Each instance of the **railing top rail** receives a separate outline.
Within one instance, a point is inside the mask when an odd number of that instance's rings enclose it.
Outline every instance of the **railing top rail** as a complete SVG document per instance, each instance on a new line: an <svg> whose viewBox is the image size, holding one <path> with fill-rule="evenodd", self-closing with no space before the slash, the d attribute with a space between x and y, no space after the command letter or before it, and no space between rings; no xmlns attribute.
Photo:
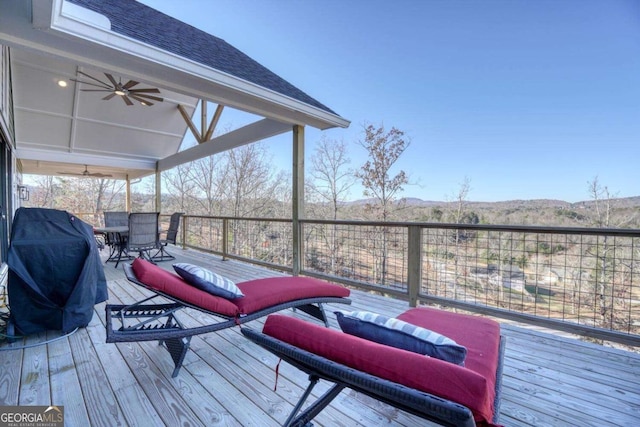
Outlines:
<svg viewBox="0 0 640 427"><path fill-rule="evenodd" d="M185 217L191 218L208 219L231 220L255 221L272 222L286 222L291 223L293 219L279 218L252 217L240 217L226 216L204 215L194 215L186 214Z"/></svg>
<svg viewBox="0 0 640 427"><path fill-rule="evenodd" d="M300 219L300 223L317 224L344 225L373 226L402 227L407 227L411 226L429 229L458 229L492 231L523 232L554 234L597 235L608 236L631 237L640 237L640 229L608 228L573 227L549 226L518 225L496 224L471 224L449 223L415 222L409 222L353 220L338 220L310 219ZM191 218L230 220L258 221L279 222L293 222L290 218L241 217L225 216L199 215L184 215Z"/></svg>
<svg viewBox="0 0 640 427"><path fill-rule="evenodd" d="M351 220L331 220L309 219L300 219L301 223L348 225L371 226L404 227L415 226L423 228L438 229L456 229L475 230L498 231L528 232L543 233L580 234L618 236L635 237L640 237L640 229L604 228L574 227L546 226L510 225L466 224L454 223L405 222L390 222Z"/></svg>

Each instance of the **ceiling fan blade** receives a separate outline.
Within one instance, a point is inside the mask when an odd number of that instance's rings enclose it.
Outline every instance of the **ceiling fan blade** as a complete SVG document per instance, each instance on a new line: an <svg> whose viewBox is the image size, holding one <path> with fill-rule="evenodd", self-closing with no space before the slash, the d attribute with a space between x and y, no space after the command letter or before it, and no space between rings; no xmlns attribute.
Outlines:
<svg viewBox="0 0 640 427"><path fill-rule="evenodd" d="M118 81L117 83L115 79L111 74L105 73L104 73L105 75L109 80L112 84L114 88L118 88Z"/></svg>
<svg viewBox="0 0 640 427"><path fill-rule="evenodd" d="M70 80L100 88L101 89L80 89L81 91L96 92L112 92L101 99L106 100L112 99L116 95L120 95L127 106L135 105L132 99L149 106L154 104L150 100L162 103L165 99L147 94L152 93L160 93L159 88L149 88L131 89L140 83L134 80L129 80L124 86L120 81L116 81L115 77L109 73L103 73L111 83L110 85L100 80L81 71L76 71L80 74L100 83L99 85L94 83L73 79Z"/></svg>
<svg viewBox="0 0 640 427"><path fill-rule="evenodd" d="M58 174L74 176L89 177L101 178L108 177L112 177L112 175L110 174L104 174L99 172L91 173L88 170L88 165L85 165L85 169L82 173L70 172L71 171L65 172L59 171Z"/></svg>
<svg viewBox="0 0 640 427"><path fill-rule="evenodd" d="M153 104L153 103L145 99L139 97L134 94L131 94L131 92L128 96L133 99L143 104L148 106L152 106Z"/></svg>
<svg viewBox="0 0 640 427"><path fill-rule="evenodd" d="M158 102L163 102L163 98L150 95L142 94L136 92L134 93L130 93L129 96L134 96L134 95L138 97L147 99L154 100Z"/></svg>
<svg viewBox="0 0 640 427"><path fill-rule="evenodd" d="M135 86L140 83L138 82L133 80L129 80L124 86L122 86L123 89L127 89L127 90L134 86Z"/></svg>
<svg viewBox="0 0 640 427"><path fill-rule="evenodd" d="M87 82L75 79L69 79L72 81L79 83L93 86L103 88L103 90L111 90L113 89L109 86L105 85L100 85L89 82Z"/></svg>
<svg viewBox="0 0 640 427"><path fill-rule="evenodd" d="M93 80L98 82L105 87L109 88L109 84L102 81L90 75L79 70L78 69L77 73L89 78Z"/></svg>
<svg viewBox="0 0 640 427"><path fill-rule="evenodd" d="M143 93L160 93L160 90L156 88L141 88L139 89L131 89L130 92Z"/></svg>

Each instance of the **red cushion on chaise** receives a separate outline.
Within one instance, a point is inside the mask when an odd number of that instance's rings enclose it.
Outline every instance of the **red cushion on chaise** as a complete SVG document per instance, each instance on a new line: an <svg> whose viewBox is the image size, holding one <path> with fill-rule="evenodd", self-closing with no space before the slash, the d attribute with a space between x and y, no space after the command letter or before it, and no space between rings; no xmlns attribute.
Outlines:
<svg viewBox="0 0 640 427"><path fill-rule="evenodd" d="M237 283L238 288L244 293L244 297L231 300L210 294L190 285L177 275L140 258L136 258L132 263L132 267L138 280L151 288L170 295L201 308L230 317L246 314L250 314L275 305L307 298L321 297L348 297L350 292L347 288L311 278L303 277L277 277L260 279Z"/></svg>
<svg viewBox="0 0 640 427"><path fill-rule="evenodd" d="M192 286L187 283L178 275L163 269L147 261L137 257L131 264L137 279L149 287L201 308L229 317L234 317L238 315L239 311L236 305L231 301L208 293Z"/></svg>
<svg viewBox="0 0 640 427"><path fill-rule="evenodd" d="M495 394L495 369L491 372L484 371L491 365L497 368L498 348L492 334L496 334L499 341L499 325L491 320L487 326L491 337L487 339L487 346L479 340L464 341L460 335L450 337L469 349L465 368L448 362L373 342L284 315L272 315L267 318L263 329L264 333L300 348L347 366L370 374L388 380L462 404L471 410L476 421L482 425L490 425L493 418L493 405ZM425 325L424 318L429 316L443 320L446 315L434 314L429 311L414 312L410 309L405 315L397 317L407 321L414 320L416 324ZM461 329L469 328L469 336L484 326L474 327L476 320L483 324L486 319L476 318L467 319L468 316L453 322ZM488 360L495 360L495 364L485 362ZM450 315L459 316L457 314L442 312ZM428 323L429 328L437 329Z"/></svg>

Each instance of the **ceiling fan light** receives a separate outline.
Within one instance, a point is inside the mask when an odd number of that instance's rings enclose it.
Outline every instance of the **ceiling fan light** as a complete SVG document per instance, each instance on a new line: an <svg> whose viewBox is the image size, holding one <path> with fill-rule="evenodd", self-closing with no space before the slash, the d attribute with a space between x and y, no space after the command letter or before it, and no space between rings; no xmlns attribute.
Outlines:
<svg viewBox="0 0 640 427"><path fill-rule="evenodd" d="M67 83L65 80L58 80L58 83L57 81L58 86L63 88L67 87L68 84Z"/></svg>
<svg viewBox="0 0 640 427"><path fill-rule="evenodd" d="M124 91L120 90L116 90L113 92L117 95L121 96L125 96L127 94Z"/></svg>

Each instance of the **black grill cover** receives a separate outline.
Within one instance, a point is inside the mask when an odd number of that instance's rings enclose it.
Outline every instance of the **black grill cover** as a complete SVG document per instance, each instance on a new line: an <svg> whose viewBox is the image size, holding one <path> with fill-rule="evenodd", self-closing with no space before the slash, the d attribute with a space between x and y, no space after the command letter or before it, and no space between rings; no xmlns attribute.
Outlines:
<svg viewBox="0 0 640 427"><path fill-rule="evenodd" d="M36 208L19 208L16 213L12 227L11 242L8 254L9 275L8 280L8 290L10 309L10 320L15 326L18 332L26 335L47 330L61 330L68 333L77 327L85 327L92 318L93 306L97 303L107 300L108 296L104 272L91 226L65 211Z"/></svg>

